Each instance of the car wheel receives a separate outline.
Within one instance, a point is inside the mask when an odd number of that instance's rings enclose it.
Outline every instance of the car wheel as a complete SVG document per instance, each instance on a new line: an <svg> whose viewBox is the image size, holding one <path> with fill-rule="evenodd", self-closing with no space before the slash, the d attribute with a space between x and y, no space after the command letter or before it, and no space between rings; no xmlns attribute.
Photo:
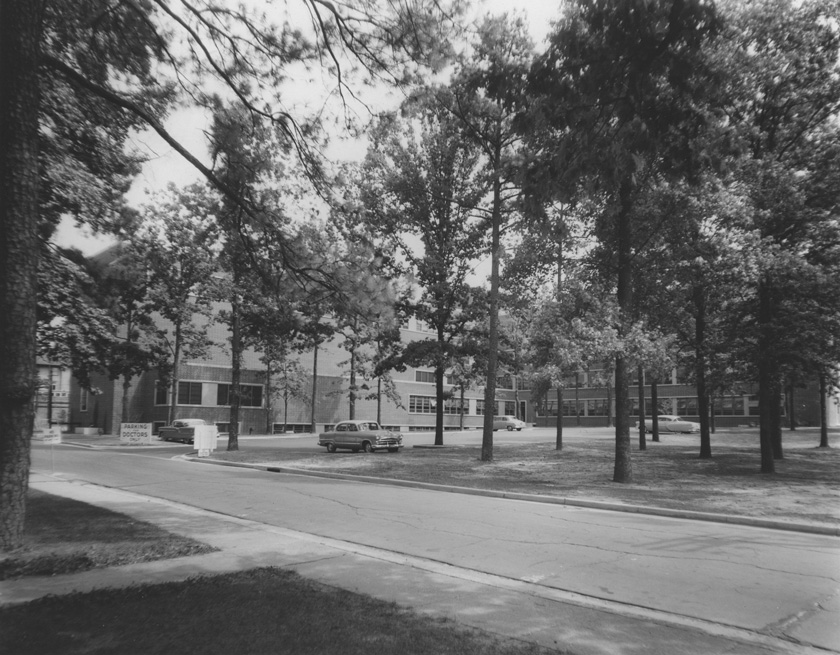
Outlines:
<svg viewBox="0 0 840 655"><path fill-rule="evenodd" d="M517 431L522 431L522 428L517 428Z"/></svg>
<svg viewBox="0 0 840 655"><path fill-rule="evenodd" d="M508 430L506 431L512 431L516 428L512 427L514 426L508 425L506 429Z"/></svg>
<svg viewBox="0 0 840 655"><path fill-rule="evenodd" d="M374 451L372 444L370 442L366 441L363 445L364 451L367 453L373 453Z"/></svg>
<svg viewBox="0 0 840 655"><path fill-rule="evenodd" d="M328 443L326 446L327 452L331 453L335 453L336 451L336 445L333 443Z"/></svg>

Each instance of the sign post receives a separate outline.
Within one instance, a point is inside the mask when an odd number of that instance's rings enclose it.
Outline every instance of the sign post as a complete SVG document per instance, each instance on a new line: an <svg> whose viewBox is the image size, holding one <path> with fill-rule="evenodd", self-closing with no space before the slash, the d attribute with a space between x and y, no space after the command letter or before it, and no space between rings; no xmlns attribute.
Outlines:
<svg viewBox="0 0 840 655"><path fill-rule="evenodd" d="M134 446L151 445L152 441L152 424L148 423L122 423L120 426L120 445Z"/></svg>

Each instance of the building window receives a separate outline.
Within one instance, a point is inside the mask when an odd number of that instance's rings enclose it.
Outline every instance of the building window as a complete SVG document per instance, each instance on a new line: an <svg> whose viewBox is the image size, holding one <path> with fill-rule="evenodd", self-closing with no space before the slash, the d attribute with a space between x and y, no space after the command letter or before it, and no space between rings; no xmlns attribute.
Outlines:
<svg viewBox="0 0 840 655"><path fill-rule="evenodd" d="M409 413L420 414L432 414L436 413L436 399L430 396L410 395L409 400ZM462 414L461 398L451 398L444 401L443 414Z"/></svg>
<svg viewBox="0 0 840 655"><path fill-rule="evenodd" d="M698 404L696 396L689 398L677 398L677 414L681 416L699 416Z"/></svg>
<svg viewBox="0 0 840 655"><path fill-rule="evenodd" d="M564 398L562 405L563 416L576 416L576 405L574 400L565 400ZM544 416L557 416L557 400L546 400L544 404ZM581 413L583 410L583 404L581 404Z"/></svg>
<svg viewBox="0 0 840 655"><path fill-rule="evenodd" d="M740 396L728 396L714 399L714 411L716 415L723 416L744 416L744 398Z"/></svg>
<svg viewBox="0 0 840 655"><path fill-rule="evenodd" d="M631 404L632 402L630 413L631 416L639 416L639 402L638 398L631 398ZM645 416L649 417L653 415L653 406L651 398L645 398ZM665 413L660 408L659 414ZM663 399L659 399L660 406L662 403Z"/></svg>
<svg viewBox="0 0 840 655"><path fill-rule="evenodd" d="M163 382L159 380L155 382L155 405L168 405L169 401L168 386L163 383Z"/></svg>
<svg viewBox="0 0 840 655"><path fill-rule="evenodd" d="M178 398L177 403L180 405L201 405L202 399L202 382L188 382L180 381L178 387Z"/></svg>
<svg viewBox="0 0 840 655"><path fill-rule="evenodd" d="M609 407L606 399L587 399L586 402L587 416L609 416Z"/></svg>
<svg viewBox="0 0 840 655"><path fill-rule="evenodd" d="M484 415L485 411L485 399L477 399L476 412L477 415ZM494 416L498 414L498 401L494 401L494 408L493 412Z"/></svg>
<svg viewBox="0 0 840 655"><path fill-rule="evenodd" d="M288 423L284 424L280 423L273 423L273 434L281 434L285 426L286 432L299 433L311 433L311 424Z"/></svg>
<svg viewBox="0 0 840 655"><path fill-rule="evenodd" d="M417 370L415 373L415 382L431 383L435 383L435 373L432 371L428 371Z"/></svg>
<svg viewBox="0 0 840 655"><path fill-rule="evenodd" d="M88 411L88 393L87 389L82 388L80 391L80 402L79 409L82 413Z"/></svg>
<svg viewBox="0 0 840 655"><path fill-rule="evenodd" d="M263 389L261 385L254 385L240 384L240 406L245 407L262 407L262 401ZM217 405L222 406L230 406L231 385L227 384L219 384L217 388Z"/></svg>

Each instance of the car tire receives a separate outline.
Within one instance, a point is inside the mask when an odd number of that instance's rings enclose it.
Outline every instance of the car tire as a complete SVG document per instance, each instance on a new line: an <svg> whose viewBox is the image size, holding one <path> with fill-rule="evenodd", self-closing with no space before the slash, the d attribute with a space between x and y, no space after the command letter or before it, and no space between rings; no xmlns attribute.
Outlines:
<svg viewBox="0 0 840 655"><path fill-rule="evenodd" d="M367 453L373 453L374 449L371 443L367 441L363 444L364 451Z"/></svg>
<svg viewBox="0 0 840 655"><path fill-rule="evenodd" d="M514 426L508 425L506 429L508 430L506 431L512 431L516 428L512 427Z"/></svg>
<svg viewBox="0 0 840 655"><path fill-rule="evenodd" d="M327 453L335 453L336 451L336 445L334 443L330 443L326 444Z"/></svg>

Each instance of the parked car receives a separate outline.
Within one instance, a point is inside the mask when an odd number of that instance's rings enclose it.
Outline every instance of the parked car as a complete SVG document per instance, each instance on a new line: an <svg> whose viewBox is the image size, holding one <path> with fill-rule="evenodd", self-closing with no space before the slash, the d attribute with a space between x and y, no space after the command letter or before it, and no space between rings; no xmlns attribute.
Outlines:
<svg viewBox="0 0 840 655"><path fill-rule="evenodd" d="M695 433L700 431L700 425L694 422L688 421L676 415L658 415L658 426L660 432L685 433ZM645 422L645 432L652 432L652 424ZM639 423L637 420L636 427L639 428Z"/></svg>
<svg viewBox="0 0 840 655"><path fill-rule="evenodd" d="M493 431L504 429L511 431L515 430L520 431L527 425L522 421L513 416L494 416Z"/></svg>
<svg viewBox="0 0 840 655"><path fill-rule="evenodd" d="M397 452L402 446L402 435L398 432L383 429L376 421L362 420L346 420L338 423L332 431L320 433L318 445L326 447L327 451L332 453L339 449L349 449L355 452L362 450L366 452L373 452L377 450L386 450L390 452Z"/></svg>
<svg viewBox="0 0 840 655"><path fill-rule="evenodd" d="M190 444L194 443L194 434L196 426L203 426L208 424L203 419L190 418L176 420L169 426L160 427L158 435L162 441L179 441Z"/></svg>

